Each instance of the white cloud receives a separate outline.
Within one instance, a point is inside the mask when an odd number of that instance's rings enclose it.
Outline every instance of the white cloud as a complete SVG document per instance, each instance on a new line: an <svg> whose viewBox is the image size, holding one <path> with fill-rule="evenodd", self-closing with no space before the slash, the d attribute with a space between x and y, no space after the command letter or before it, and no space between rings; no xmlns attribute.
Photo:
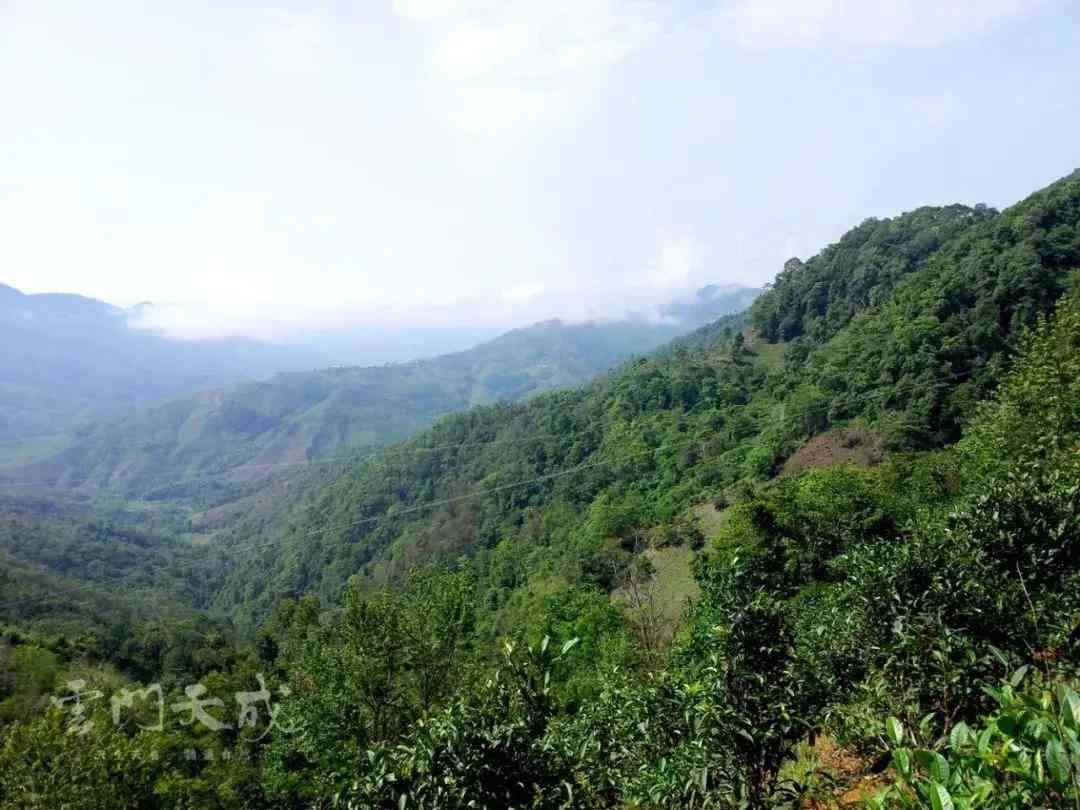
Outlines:
<svg viewBox="0 0 1080 810"><path fill-rule="evenodd" d="M566 89L536 90L494 85L469 87L448 93L437 87L430 88L441 118L465 135L475 138L502 138L511 140L516 136L561 119L572 110L571 94ZM484 154L477 155L483 162Z"/></svg>
<svg viewBox="0 0 1080 810"><path fill-rule="evenodd" d="M392 0L393 11L398 15L416 22L425 23L437 22L464 16L477 11L491 10L498 6L498 0Z"/></svg>
<svg viewBox="0 0 1080 810"><path fill-rule="evenodd" d="M501 296L502 301L513 304L533 301L543 295L546 289L542 283L532 282L526 282L512 286L505 290Z"/></svg>
<svg viewBox="0 0 1080 810"><path fill-rule="evenodd" d="M288 11L276 11L271 13L269 21L259 32L259 39L267 64L277 72L288 74L312 74L318 72L327 42L327 32L322 20L317 15Z"/></svg>
<svg viewBox="0 0 1080 810"><path fill-rule="evenodd" d="M428 97L437 115L451 127L471 137L495 136L509 139L563 119L571 110L593 74L621 62L655 35L666 13L655 2L639 0L520 0L498 3L487 0L393 0L393 9L400 17L420 26L427 37L426 66L429 78Z"/></svg>
<svg viewBox="0 0 1080 810"><path fill-rule="evenodd" d="M762 49L810 46L825 43L860 46L932 46L989 29L1040 5L1042 0L982 0L976 4L968 0L811 0L737 0L731 12L740 41L749 48Z"/></svg>
<svg viewBox="0 0 1080 810"><path fill-rule="evenodd" d="M702 251L699 245L688 236L667 234L661 236L656 255L650 262L648 270L643 279L645 285L654 289L668 291L685 290L692 284L695 272L700 269Z"/></svg>

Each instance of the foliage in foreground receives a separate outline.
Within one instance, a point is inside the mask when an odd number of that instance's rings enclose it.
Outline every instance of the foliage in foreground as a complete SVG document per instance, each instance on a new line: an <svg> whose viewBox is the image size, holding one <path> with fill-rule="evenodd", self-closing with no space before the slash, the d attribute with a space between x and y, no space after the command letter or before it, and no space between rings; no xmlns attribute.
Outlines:
<svg viewBox="0 0 1080 810"><path fill-rule="evenodd" d="M963 722L957 723L937 748L908 748L916 734L909 732L897 718L889 718L886 727L898 783L873 799L873 808L930 808L934 810L984 808L1080 807L1080 697L1070 683L1044 682L1018 692L1026 666L999 688L986 690L999 706L972 728Z"/></svg>

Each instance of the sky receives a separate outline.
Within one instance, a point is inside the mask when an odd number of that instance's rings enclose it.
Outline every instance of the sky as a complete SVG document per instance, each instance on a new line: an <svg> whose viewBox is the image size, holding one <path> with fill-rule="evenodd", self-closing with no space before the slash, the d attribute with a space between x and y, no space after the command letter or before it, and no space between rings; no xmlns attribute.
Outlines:
<svg viewBox="0 0 1080 810"><path fill-rule="evenodd" d="M1080 166L1080 5L1049 0L663 0L362 0L298 4L86 2L0 0L0 281L28 292L71 291L125 306L152 300L155 326L185 337L244 335L271 338L341 324L441 327L468 324L519 324L545 317L612 317L711 283L764 284L793 256L807 258L869 216L891 216L924 204L979 203L1003 207Z"/></svg>

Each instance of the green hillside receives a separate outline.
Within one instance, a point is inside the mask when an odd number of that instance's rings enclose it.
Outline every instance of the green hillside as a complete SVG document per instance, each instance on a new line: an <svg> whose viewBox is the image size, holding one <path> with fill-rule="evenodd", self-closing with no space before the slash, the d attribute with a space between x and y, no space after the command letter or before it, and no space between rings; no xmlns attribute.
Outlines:
<svg viewBox="0 0 1080 810"><path fill-rule="evenodd" d="M44 460L9 471L8 479L91 492L105 489L147 499L211 499L235 495L243 484L297 464L340 455L356 448L383 446L411 435L446 414L482 404L526 399L538 392L576 386L632 356L647 352L707 318L746 307L757 292L744 288L706 288L679 322L624 321L575 325L552 321L513 331L473 349L428 360L372 367L338 367L317 371L280 374L268 381L206 391L144 410L134 416L103 425L70 447Z"/></svg>
<svg viewBox="0 0 1080 810"><path fill-rule="evenodd" d="M122 645L106 611L96 611L77 643L25 594L0 612L14 626L0 638L0 807L457 808L917 808L1080 807L1080 172L1003 211L949 205L864 223L807 262L791 262L747 314L730 315L576 389L536 392L521 401L478 405L339 469L307 470L298 495L267 488L261 496L277 504L185 549L160 515L162 540L143 543L163 564L149 578L135 538L111 526L103 541L114 551L86 570L62 570L48 548L83 530L63 518L40 539L27 543L21 517L3 547L53 576L96 581L84 596L67 594L68 609L122 590L125 553L140 594L160 591L163 611L124 624ZM111 724L107 702L88 710L95 727L69 734L70 716L44 702L77 672L102 691L160 679L170 704L195 680L221 696L253 687L258 673L280 706L273 734L172 724L161 732ZM183 632L154 635L171 610Z"/></svg>
<svg viewBox="0 0 1080 810"><path fill-rule="evenodd" d="M377 581L424 558L482 552L508 540L524 561L533 547L549 563L554 550L563 557L561 574L606 586L622 552L581 533L591 520L621 520L641 530L678 521L685 510L705 500L730 497L741 483L766 480L807 437L855 422L882 433L897 450L933 447L954 440L964 422L1000 381L1022 329L1050 311L1066 285L1068 263L1078 256L1076 179L1057 184L1003 213L957 207L919 210L888 221L865 223L806 264L807 272L863 279L885 266L876 283L833 285L830 299L814 305L834 315L836 325L773 347L763 339L787 316L785 302L823 294L821 281L806 282L806 296L793 294L802 270L790 265L751 311L752 340L734 341L739 319L714 325L583 389L544 394L524 404L481 408L441 421L434 429L342 475L297 520L281 544L249 563L264 575L236 574L220 601L221 606L248 605L256 592L268 599L313 591L334 599L348 578L359 572ZM497 494L458 501L459 495L491 489Z"/></svg>

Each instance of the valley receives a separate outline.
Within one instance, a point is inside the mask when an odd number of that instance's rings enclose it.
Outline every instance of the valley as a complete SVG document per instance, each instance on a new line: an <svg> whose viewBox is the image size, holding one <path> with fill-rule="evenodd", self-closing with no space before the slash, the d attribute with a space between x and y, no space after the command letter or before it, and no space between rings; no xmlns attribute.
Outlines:
<svg viewBox="0 0 1080 810"><path fill-rule="evenodd" d="M46 784L50 802L75 802L91 791L99 807L838 807L855 793L883 808L977 806L1065 806L1076 798L1080 575L1080 170L1004 209L948 204L864 221L806 260L789 260L759 297L728 306L678 337L641 324L537 324L457 354L406 364L293 373L179 399L94 428L57 454L5 471L8 483L31 482L30 492L5 494L0 522L0 807L12 807L24 784ZM84 735L63 734L66 718L41 702L78 672L97 690L158 683L172 701L195 681L228 695L264 679L282 699L279 732L260 737L174 724L164 734L111 724L106 705L89 710L99 723Z"/></svg>

